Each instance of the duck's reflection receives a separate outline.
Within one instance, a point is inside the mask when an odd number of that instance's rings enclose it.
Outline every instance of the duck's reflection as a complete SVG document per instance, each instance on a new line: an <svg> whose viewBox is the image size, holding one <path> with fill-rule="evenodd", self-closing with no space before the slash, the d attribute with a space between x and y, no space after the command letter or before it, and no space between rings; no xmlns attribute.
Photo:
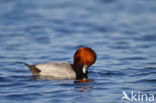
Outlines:
<svg viewBox="0 0 156 103"><path fill-rule="evenodd" d="M63 79L65 78L55 78L51 76L32 76L32 79L41 80L64 80L62 79L67 80L69 78ZM87 83L92 82L92 80L88 78L78 79L80 80L74 80L74 79L73 77L74 83L75 84L83 84ZM71 78L70 77L70 79L71 79Z"/></svg>
<svg viewBox="0 0 156 103"><path fill-rule="evenodd" d="M89 83L93 81L94 80L92 80L88 78L84 78L86 79L76 80L73 82L76 84L81 84L75 87L79 92L86 92L90 91L93 87L85 84L88 83Z"/></svg>
<svg viewBox="0 0 156 103"><path fill-rule="evenodd" d="M77 84L82 84L91 82L93 81L87 78L83 78L85 79L75 80L74 83Z"/></svg>
<svg viewBox="0 0 156 103"><path fill-rule="evenodd" d="M91 90L93 88L91 87L76 87L77 91L82 92L87 92Z"/></svg>
<svg viewBox="0 0 156 103"><path fill-rule="evenodd" d="M88 78L85 78L77 80L72 81L74 80L72 79L66 79L58 78L54 78L50 76L32 76L33 80L35 79L36 80L49 80L47 81L52 80L58 81L57 82L53 84L68 84L70 81L70 83L72 82L77 85L72 85L75 86L76 91L81 92L86 92L90 91L93 87L87 83L90 83L94 81Z"/></svg>

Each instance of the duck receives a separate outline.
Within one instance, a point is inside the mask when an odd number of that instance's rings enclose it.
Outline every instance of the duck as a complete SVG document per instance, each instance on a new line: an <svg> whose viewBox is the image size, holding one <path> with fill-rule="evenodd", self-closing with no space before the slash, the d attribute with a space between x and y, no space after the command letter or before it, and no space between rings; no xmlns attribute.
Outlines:
<svg viewBox="0 0 156 103"><path fill-rule="evenodd" d="M78 80L88 78L88 69L91 65L95 63L97 57L96 52L92 49L88 47L80 47L75 53L73 57L73 64L66 62L53 62L43 63L32 65L24 63L30 70L34 76L46 77L59 78L64 79L62 78L71 79L76 79Z"/></svg>

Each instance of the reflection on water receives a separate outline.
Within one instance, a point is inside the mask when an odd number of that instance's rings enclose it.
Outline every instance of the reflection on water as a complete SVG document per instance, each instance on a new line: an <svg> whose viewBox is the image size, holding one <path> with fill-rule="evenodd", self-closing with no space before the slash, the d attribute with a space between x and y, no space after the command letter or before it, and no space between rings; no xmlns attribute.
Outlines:
<svg viewBox="0 0 156 103"><path fill-rule="evenodd" d="M76 84L80 84L80 85L75 87L79 92L87 92L89 91L94 87L90 85L86 85L84 84L94 82L92 80L88 79L84 79L82 80L75 80L74 83ZM83 85L81 85L81 84L82 84Z"/></svg>
<svg viewBox="0 0 156 103"><path fill-rule="evenodd" d="M39 80L50 80L48 81L53 80L62 80L60 81L65 80L66 83L68 79L70 81L72 81L70 80L75 81L72 83L79 84L83 84L87 83L92 82L92 80L88 78L84 78L79 80L71 79L72 78L69 79L61 78L57 78L50 76L32 76L32 79L36 80L34 79Z"/></svg>
<svg viewBox="0 0 156 103"><path fill-rule="evenodd" d="M32 76L32 80L36 80L45 81L43 80L50 81L58 81L52 84L58 85L59 84L64 84L62 85L69 83L69 82L73 82L73 84L76 84L75 87L76 91L82 92L86 92L91 90L93 87L90 85L85 85L86 83L90 83L94 82L94 81L88 78L85 78L80 80L76 80L72 79L74 80L68 79L58 78L54 78L50 76ZM80 84L80 85L76 85L78 84Z"/></svg>
<svg viewBox="0 0 156 103"><path fill-rule="evenodd" d="M90 86L87 86L83 87L76 87L76 89L80 92L88 92L89 91L94 87Z"/></svg>
<svg viewBox="0 0 156 103"><path fill-rule="evenodd" d="M87 78L85 78L80 80L75 80L75 82L73 83L79 84L84 83L88 83L93 81Z"/></svg>

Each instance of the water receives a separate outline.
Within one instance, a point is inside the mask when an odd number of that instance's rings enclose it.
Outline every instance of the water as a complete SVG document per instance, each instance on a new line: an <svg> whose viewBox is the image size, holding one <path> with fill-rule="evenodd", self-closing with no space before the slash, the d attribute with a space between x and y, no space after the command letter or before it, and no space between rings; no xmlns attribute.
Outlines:
<svg viewBox="0 0 156 103"><path fill-rule="evenodd" d="M121 101L121 97L123 96L122 91L125 91L130 96L130 91L156 95L156 17L156 0L76 0L18 0L1 0L0 3L0 103L76 103L123 103L128 102L127 100ZM81 84L74 83L74 80L47 80L34 78L27 67L16 62L21 61L32 64L38 63L55 61L68 62L72 63L73 59L73 55L77 48L82 46L88 46L94 49L98 56L96 63L91 67L89 69L89 78L92 82ZM154 103L156 103L156 97Z"/></svg>

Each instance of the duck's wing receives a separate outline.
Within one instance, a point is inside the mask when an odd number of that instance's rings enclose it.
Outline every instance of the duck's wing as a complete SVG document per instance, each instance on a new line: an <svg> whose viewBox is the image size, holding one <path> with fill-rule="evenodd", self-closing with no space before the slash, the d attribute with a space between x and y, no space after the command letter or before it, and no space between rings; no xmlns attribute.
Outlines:
<svg viewBox="0 0 156 103"><path fill-rule="evenodd" d="M39 69L41 72L38 74L41 76L50 76L55 77L58 78L56 77L63 78L75 78L76 76L76 74L71 64L70 63L56 62L58 63L54 62L50 62L52 63L46 63L36 64L35 67Z"/></svg>

